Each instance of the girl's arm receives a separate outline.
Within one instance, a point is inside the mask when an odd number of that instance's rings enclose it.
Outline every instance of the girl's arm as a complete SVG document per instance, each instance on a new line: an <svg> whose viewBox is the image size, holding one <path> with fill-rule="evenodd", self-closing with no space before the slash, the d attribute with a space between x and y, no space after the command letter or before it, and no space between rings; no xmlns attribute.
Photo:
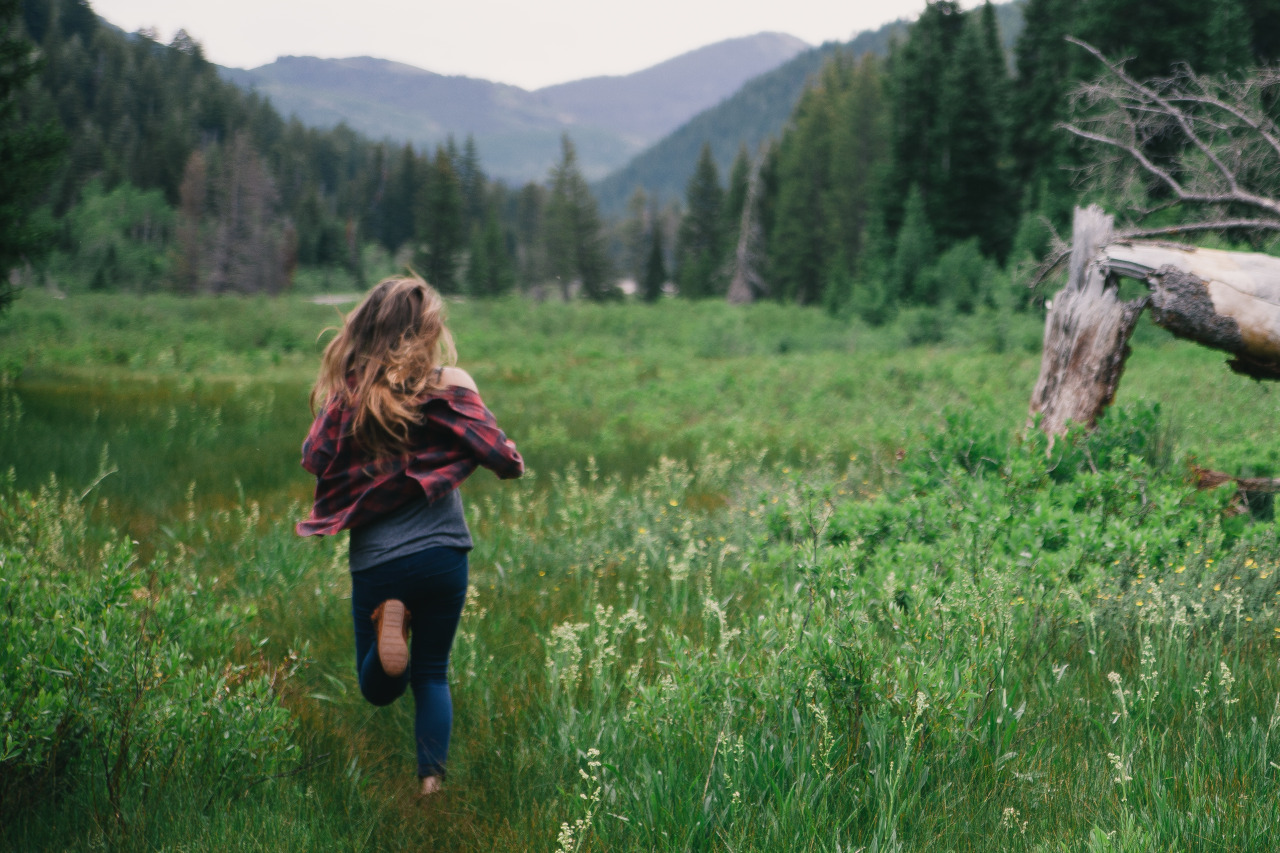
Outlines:
<svg viewBox="0 0 1280 853"><path fill-rule="evenodd" d="M444 394L429 401L426 410L428 421L453 433L465 444L479 463L504 479L520 477L524 471L523 460L515 445L497 426L496 420L480 398L473 379L464 371L458 368L445 368L442 378L447 386Z"/></svg>

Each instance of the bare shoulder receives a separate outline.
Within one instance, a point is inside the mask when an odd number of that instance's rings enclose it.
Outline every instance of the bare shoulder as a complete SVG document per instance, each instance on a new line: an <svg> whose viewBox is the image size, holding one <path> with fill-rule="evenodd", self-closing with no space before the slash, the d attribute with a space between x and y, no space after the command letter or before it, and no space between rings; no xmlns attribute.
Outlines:
<svg viewBox="0 0 1280 853"><path fill-rule="evenodd" d="M478 393L478 389L474 380L466 371L460 368L451 366L447 366L443 368L441 379L444 386L457 386L466 388Z"/></svg>

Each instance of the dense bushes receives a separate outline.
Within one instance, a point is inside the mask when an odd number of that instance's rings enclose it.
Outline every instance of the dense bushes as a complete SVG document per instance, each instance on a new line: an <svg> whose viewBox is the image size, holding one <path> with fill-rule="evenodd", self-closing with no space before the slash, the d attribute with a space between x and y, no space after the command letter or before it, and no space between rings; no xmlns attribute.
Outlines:
<svg viewBox="0 0 1280 853"><path fill-rule="evenodd" d="M294 723L279 701L279 692L297 662L273 663L261 657L235 654L245 641L243 621L223 606L179 558L138 561L135 543L113 534L99 540L90 530L80 501L52 485L36 494L15 491L10 484L0 487L0 608L6 631L0 650L0 802L0 820L12 825L20 809L33 808L88 812L108 837L148 820L148 806L202 810L234 799L295 765Z"/></svg>

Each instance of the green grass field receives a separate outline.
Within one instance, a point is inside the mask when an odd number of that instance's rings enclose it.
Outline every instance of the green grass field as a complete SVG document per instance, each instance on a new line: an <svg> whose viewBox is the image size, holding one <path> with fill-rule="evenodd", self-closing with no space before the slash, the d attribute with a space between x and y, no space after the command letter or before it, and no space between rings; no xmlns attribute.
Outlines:
<svg viewBox="0 0 1280 853"><path fill-rule="evenodd" d="M793 307L670 302L654 306L459 302L451 308L462 363L530 464L529 477L502 485L483 471L463 488L475 539L471 597L454 653L455 733L446 792L424 803L415 798L409 704L373 709L355 687L344 540L300 541L291 531L311 488L297 461L321 330L339 315L307 301L101 296L57 300L26 292L0 325L0 616L0 848L19 850L570 850L1057 851L1273 850L1279 833L1280 559L1273 509L1190 487L1187 461L1244 475L1280 475L1274 431L1280 396L1226 371L1222 357L1141 327L1115 407L1094 434L1047 446L1023 425L1038 366L1039 322L1034 316L913 317L873 330Z"/></svg>

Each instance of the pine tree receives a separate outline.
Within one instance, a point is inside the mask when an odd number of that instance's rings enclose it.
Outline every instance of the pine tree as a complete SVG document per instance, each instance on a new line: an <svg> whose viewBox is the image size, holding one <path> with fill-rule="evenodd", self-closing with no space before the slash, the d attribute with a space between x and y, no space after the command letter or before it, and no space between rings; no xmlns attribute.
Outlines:
<svg viewBox="0 0 1280 853"><path fill-rule="evenodd" d="M904 211L904 221L897 238L892 270L893 289L891 295L892 302L935 304L939 294L925 290L922 273L934 259L936 253L934 236L920 189L914 185L910 188Z"/></svg>
<svg viewBox="0 0 1280 853"><path fill-rule="evenodd" d="M661 297L663 287L668 278L664 255L662 232L656 213L652 218L653 224L649 237L649 250L644 268L641 286L641 291L644 301L651 303L656 301Z"/></svg>
<svg viewBox="0 0 1280 853"><path fill-rule="evenodd" d="M1218 3L1207 4L1198 0L1163 0L1159 3L1151 3L1146 0L1108 0L1077 5L1072 34L1093 45L1109 56L1130 58L1126 63L1126 71L1138 79L1169 76L1179 63L1188 63L1197 71L1212 64L1208 54L1219 46L1206 36L1206 17L1212 22L1214 15L1212 8ZM1087 79L1098 76L1099 68L1093 59L1077 48L1073 54L1076 58L1075 79ZM1234 67L1251 64L1251 58L1246 54L1227 60ZM1234 36L1223 32L1218 37L1234 41Z"/></svg>
<svg viewBox="0 0 1280 853"><path fill-rule="evenodd" d="M866 53L844 77L845 86L834 101L829 178L823 200L826 244L824 258L830 280L850 281L862 264L866 250L865 237L870 216L882 193L883 174L889 162L888 131L888 109L880 63L874 54Z"/></svg>
<svg viewBox="0 0 1280 853"><path fill-rule="evenodd" d="M0 314L4 311L16 295L9 282L8 272L15 264L39 260L52 242L53 224L49 216L37 214L65 148L64 138L52 122L36 120L21 102L39 70L33 43L24 35L20 0L0 0Z"/></svg>
<svg viewBox="0 0 1280 853"><path fill-rule="evenodd" d="M736 243L743 207L746 201L752 164L750 155L744 143L739 148L730 169L724 200L723 227L726 254L732 252Z"/></svg>
<svg viewBox="0 0 1280 853"><path fill-rule="evenodd" d="M1074 0L1028 0L1024 13L1025 27L1016 44L1017 75L1012 94L1013 114L1018 117L1011 130L1011 147L1017 185L1040 195L1033 208L1049 213L1051 220L1060 221L1068 214L1073 201L1067 168L1073 161L1071 142L1055 127L1066 118L1068 92L1072 85L1073 51L1079 51L1064 38L1072 29Z"/></svg>
<svg viewBox="0 0 1280 853"><path fill-rule="evenodd" d="M642 280L648 259L651 240L650 233L653 226L650 216L650 202L648 196L642 187L637 187L628 201L627 208L627 215L620 228L621 253L624 267L623 272L637 282Z"/></svg>
<svg viewBox="0 0 1280 853"><path fill-rule="evenodd" d="M380 239L384 247L394 253L415 235L416 202L427 174L426 164L422 163L411 145L405 144L388 169L385 195L381 216L383 224Z"/></svg>
<svg viewBox="0 0 1280 853"><path fill-rule="evenodd" d="M471 243L467 271L468 293L478 297L490 297L499 296L510 290L515 280L515 273L507 250L506 241L496 211L491 210L482 228L477 229Z"/></svg>
<svg viewBox="0 0 1280 853"><path fill-rule="evenodd" d="M1006 118L1002 103L1007 79L1000 53L992 57L994 16L989 3L968 17L957 41L944 78L941 119L945 139L942 160L935 175L933 203L928 206L933 227L945 245L977 236L985 254L1001 257L1008 251L1016 218L1016 199L1011 194L1005 159L1006 142L1005 137Z"/></svg>
<svg viewBox="0 0 1280 853"><path fill-rule="evenodd" d="M484 224L486 217L485 190L485 177L481 168L478 150L472 134L468 134L458 161L458 178L462 197L464 225L468 232Z"/></svg>
<svg viewBox="0 0 1280 853"><path fill-rule="evenodd" d="M830 176L833 111L832 104L840 86L836 79L844 73L841 59L834 59L824 67L819 83L803 94L793 114L790 126L778 144L776 214L775 227L769 237L770 280L777 298L808 304L819 299L826 262L826 226L823 203Z"/></svg>
<svg viewBox="0 0 1280 853"><path fill-rule="evenodd" d="M578 167L575 149L567 134L562 137L562 159L552 170L550 178L551 185L546 208L546 227L545 236L550 272L559 279L563 295L568 299L572 282L580 281L583 295L590 299L600 300L614 296L616 291L608 286L610 271L596 202Z"/></svg>
<svg viewBox="0 0 1280 853"><path fill-rule="evenodd" d="M857 265L857 275L845 309L874 325L882 324L890 318L896 302L893 272L896 247L890 239L878 208L869 211L867 224L862 237L863 254Z"/></svg>
<svg viewBox="0 0 1280 853"><path fill-rule="evenodd" d="M718 171L709 144L704 143L695 171L686 188L686 211L679 228L676 251L676 278L681 295L693 298L706 297L723 293L723 288L719 273L724 259L723 215L724 195L719 179Z"/></svg>
<svg viewBox="0 0 1280 853"><path fill-rule="evenodd" d="M945 102L947 69L957 41L964 27L964 17L955 1L938 0L929 3L909 32L908 39L890 56L891 144L893 156L883 214L890 232L895 232L904 220L904 203L914 183L931 215L934 211L936 189L949 170L948 154L950 143L947 129L940 119L947 111Z"/></svg>
<svg viewBox="0 0 1280 853"><path fill-rule="evenodd" d="M529 288L542 283L548 274L545 227L546 188L534 182L530 182L521 189L516 198L515 228L517 237L517 252L518 278L522 287Z"/></svg>
<svg viewBox="0 0 1280 853"><path fill-rule="evenodd" d="M461 254L465 246L466 234L463 222L463 201L459 179L454 167L454 158L446 148L438 147L430 168L430 176L418 199L415 227L417 239L419 243L418 266L421 273L432 286L442 293L455 293L459 291L458 268Z"/></svg>

